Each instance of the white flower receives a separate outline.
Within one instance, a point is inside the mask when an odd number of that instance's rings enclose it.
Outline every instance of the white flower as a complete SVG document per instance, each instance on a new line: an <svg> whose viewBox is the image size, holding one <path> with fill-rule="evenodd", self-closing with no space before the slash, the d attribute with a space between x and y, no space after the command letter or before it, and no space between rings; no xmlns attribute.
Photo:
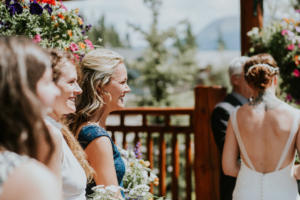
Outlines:
<svg viewBox="0 0 300 200"><path fill-rule="evenodd" d="M120 152L123 157L128 158L129 154L126 150L122 149Z"/></svg>
<svg viewBox="0 0 300 200"><path fill-rule="evenodd" d="M248 37L259 34L259 28L257 27L253 27L255 28L251 28L253 29L247 33L247 36L250 36Z"/></svg>
<svg viewBox="0 0 300 200"><path fill-rule="evenodd" d="M117 186L112 185L108 186L104 189L112 191L112 192L116 192L121 188L118 186Z"/></svg>

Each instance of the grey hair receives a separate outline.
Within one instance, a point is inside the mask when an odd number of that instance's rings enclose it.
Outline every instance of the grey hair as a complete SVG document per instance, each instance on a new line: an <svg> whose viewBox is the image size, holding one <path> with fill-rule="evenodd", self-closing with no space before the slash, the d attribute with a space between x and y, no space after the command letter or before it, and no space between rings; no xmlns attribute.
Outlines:
<svg viewBox="0 0 300 200"><path fill-rule="evenodd" d="M242 74L243 70L243 67L246 62L249 58L250 57L243 56L239 56L241 57L236 57L231 60L229 64L229 69L228 71L230 79L231 79L231 77L235 75L239 75Z"/></svg>
<svg viewBox="0 0 300 200"><path fill-rule="evenodd" d="M123 62L123 57L115 52L107 49L98 49L90 52L86 55L82 61L81 65L82 73L82 78L80 82L80 86L84 92L76 98L76 114L72 117L71 122L69 126L74 135L75 134L79 126L83 123L87 121L104 105L103 94L107 95L103 88L109 81L111 77L114 73L116 68L119 64ZM98 91L99 88L101 92Z"/></svg>

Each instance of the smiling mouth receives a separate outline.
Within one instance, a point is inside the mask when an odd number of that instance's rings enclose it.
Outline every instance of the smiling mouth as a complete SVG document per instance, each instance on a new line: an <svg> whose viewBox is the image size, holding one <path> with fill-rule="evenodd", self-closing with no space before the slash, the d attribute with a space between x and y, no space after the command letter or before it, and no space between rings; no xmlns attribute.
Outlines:
<svg viewBox="0 0 300 200"><path fill-rule="evenodd" d="M75 103L76 98L69 98L69 100Z"/></svg>

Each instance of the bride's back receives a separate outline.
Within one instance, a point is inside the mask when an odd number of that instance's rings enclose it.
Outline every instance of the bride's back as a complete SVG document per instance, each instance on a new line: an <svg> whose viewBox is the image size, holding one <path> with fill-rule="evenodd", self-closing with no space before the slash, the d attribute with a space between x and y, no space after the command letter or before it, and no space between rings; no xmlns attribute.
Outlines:
<svg viewBox="0 0 300 200"><path fill-rule="evenodd" d="M239 131L248 156L256 171L263 173L269 173L275 171L277 165L289 138L290 134L293 134L298 130L298 126L294 128L293 133L290 132L295 118L296 122L294 123L299 124L299 111L283 102L280 101L274 97L267 102L262 102L253 106L251 102L248 103L240 108L237 112L236 118ZM296 137L294 137L291 144L286 157L279 169L285 168L287 166L292 162L295 155L295 147ZM241 152L243 160L248 167L250 164L246 162L245 156Z"/></svg>

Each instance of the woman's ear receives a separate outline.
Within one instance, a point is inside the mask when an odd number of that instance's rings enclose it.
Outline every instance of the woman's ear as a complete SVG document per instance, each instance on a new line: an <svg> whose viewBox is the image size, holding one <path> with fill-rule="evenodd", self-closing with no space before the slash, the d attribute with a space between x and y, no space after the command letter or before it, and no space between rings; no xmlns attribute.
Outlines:
<svg viewBox="0 0 300 200"><path fill-rule="evenodd" d="M276 86L278 82L278 75L275 76L273 82L274 80L274 85Z"/></svg>
<svg viewBox="0 0 300 200"><path fill-rule="evenodd" d="M103 93L101 88L98 86L97 89L97 90L101 95Z"/></svg>

